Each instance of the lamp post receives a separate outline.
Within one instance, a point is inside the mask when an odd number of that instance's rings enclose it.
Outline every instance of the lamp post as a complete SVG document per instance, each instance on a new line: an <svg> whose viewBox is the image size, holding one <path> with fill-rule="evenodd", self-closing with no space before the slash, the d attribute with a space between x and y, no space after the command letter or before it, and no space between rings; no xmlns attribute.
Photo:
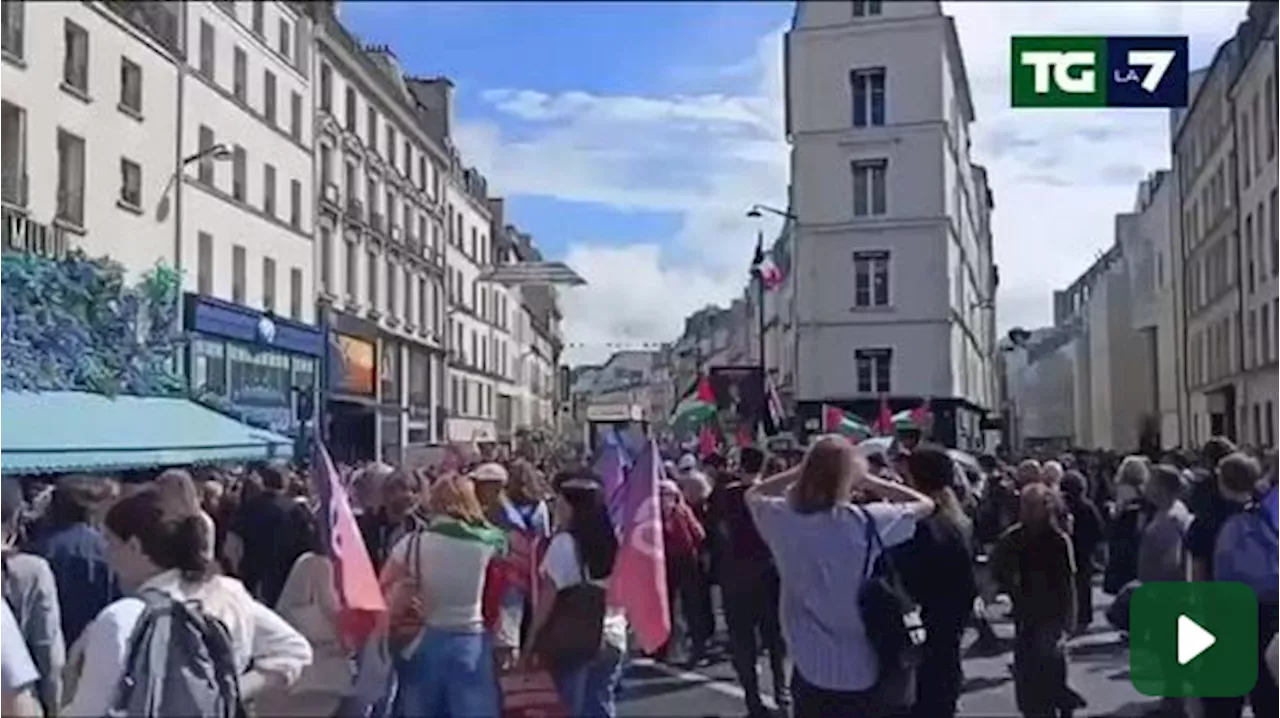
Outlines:
<svg viewBox="0 0 1280 718"><path fill-rule="evenodd" d="M768 402L768 387L765 354L766 349L764 304L766 291L760 266L763 256L756 256L753 271L757 283L759 348L761 369L761 400ZM747 218L760 219L766 213L775 215L791 222L798 228L798 217L793 213L761 204L753 204L746 213ZM795 241L791 253L791 273L793 277L793 300L799 307L798 281L799 275L796 271L799 265L798 258L799 241ZM795 322L795 330L793 371L798 378L799 368L799 336L800 324L797 311ZM763 230L758 230L758 247L763 247Z"/></svg>

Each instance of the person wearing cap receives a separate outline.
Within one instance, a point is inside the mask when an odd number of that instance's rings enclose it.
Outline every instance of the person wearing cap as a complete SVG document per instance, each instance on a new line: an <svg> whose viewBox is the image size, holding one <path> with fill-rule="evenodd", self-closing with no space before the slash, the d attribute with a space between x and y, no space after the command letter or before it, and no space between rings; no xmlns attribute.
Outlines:
<svg viewBox="0 0 1280 718"><path fill-rule="evenodd" d="M22 642L27 646L39 675L34 687L35 693L46 715L54 715L60 704L62 688L62 672L66 659L65 645L61 625L58 591L51 567L43 558L17 550L14 546L23 506L22 491L16 478L3 478L0 511L3 515L3 596L5 604L13 611Z"/></svg>

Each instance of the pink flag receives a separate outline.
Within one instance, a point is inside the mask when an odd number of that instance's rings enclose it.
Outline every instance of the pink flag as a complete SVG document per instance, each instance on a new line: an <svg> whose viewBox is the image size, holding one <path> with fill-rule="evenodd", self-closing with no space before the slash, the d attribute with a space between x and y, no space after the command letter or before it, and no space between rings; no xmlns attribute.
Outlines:
<svg viewBox="0 0 1280 718"><path fill-rule="evenodd" d="M669 600L666 589L666 572L662 525L659 511L658 486L661 463L657 444L649 438L626 477L623 492L621 542L609 588L609 603L624 608L644 651L654 651L666 642L670 632Z"/></svg>
<svg viewBox="0 0 1280 718"><path fill-rule="evenodd" d="M353 514L348 497L326 448L317 440L313 448L311 474L313 487L320 500L320 529L334 566L334 585L339 607L339 629L348 646L353 648L362 645L374 629L381 615L386 613L387 606L369 555Z"/></svg>

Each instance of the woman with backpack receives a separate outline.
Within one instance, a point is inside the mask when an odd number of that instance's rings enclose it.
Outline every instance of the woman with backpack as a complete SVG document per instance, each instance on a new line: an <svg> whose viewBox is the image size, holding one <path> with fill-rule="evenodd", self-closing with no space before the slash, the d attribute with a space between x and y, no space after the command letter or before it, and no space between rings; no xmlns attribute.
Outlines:
<svg viewBox="0 0 1280 718"><path fill-rule="evenodd" d="M613 718L616 714L616 691L626 650L627 619L622 609L607 604L606 589L618 550L618 541L610 519L601 483L591 474L561 474L555 482L554 520L556 529L542 560L539 572L545 589L535 604L533 651L521 658L527 667L531 658L549 667L568 715L586 718Z"/></svg>
<svg viewBox="0 0 1280 718"><path fill-rule="evenodd" d="M234 712L265 690L290 685L313 658L307 640L273 611L253 598L240 581L217 574L210 547L213 538L198 506L188 500L195 491L172 491L153 484L136 491L112 505L104 520L108 559L128 594L105 607L89 625L77 645L81 652L67 661L78 676L71 701L61 713L67 716L131 715L147 718L178 715L212 718Z"/></svg>
<svg viewBox="0 0 1280 718"><path fill-rule="evenodd" d="M752 486L744 496L756 525L775 558L780 578L782 626L794 662L791 685L794 718L878 717L901 710L901 704L887 696L888 665L882 666L881 660L895 660L895 656L881 656L868 630L884 628L863 616L875 601L867 601L877 559L889 548L913 538L918 520L935 512L935 501L912 488L870 475L866 461L843 436L822 436L812 444L800 465ZM855 506L851 501L855 493L884 501ZM875 610L877 620L885 615Z"/></svg>

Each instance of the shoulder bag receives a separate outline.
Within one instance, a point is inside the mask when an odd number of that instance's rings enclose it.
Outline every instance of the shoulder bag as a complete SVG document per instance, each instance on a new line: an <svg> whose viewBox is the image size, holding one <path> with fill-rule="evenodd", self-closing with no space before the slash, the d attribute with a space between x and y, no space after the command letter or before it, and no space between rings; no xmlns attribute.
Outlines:
<svg viewBox="0 0 1280 718"><path fill-rule="evenodd" d="M535 638L533 651L555 670L572 669L593 660L600 653L603 643L603 627L606 602L606 589L591 582L575 539L573 545L581 576L581 582L558 589L554 597L551 613Z"/></svg>

